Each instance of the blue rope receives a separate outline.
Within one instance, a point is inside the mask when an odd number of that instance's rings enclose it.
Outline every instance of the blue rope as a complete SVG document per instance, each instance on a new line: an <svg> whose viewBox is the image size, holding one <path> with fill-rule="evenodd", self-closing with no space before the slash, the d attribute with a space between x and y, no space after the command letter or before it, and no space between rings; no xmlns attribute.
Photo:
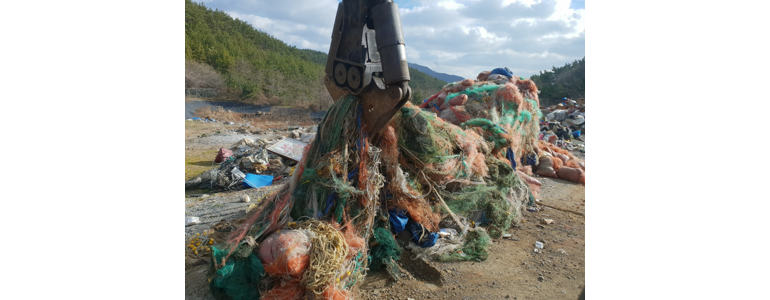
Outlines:
<svg viewBox="0 0 770 300"><path fill-rule="evenodd" d="M336 193L331 193L328 197L326 201L326 205L323 213L319 212L318 213L318 217L320 217L324 215L327 215L333 204L335 199L336 199Z"/></svg>
<svg viewBox="0 0 770 300"><path fill-rule="evenodd" d="M359 103L358 108L358 113L357 117L358 129L360 130L362 126L361 122L362 108L362 107Z"/></svg>

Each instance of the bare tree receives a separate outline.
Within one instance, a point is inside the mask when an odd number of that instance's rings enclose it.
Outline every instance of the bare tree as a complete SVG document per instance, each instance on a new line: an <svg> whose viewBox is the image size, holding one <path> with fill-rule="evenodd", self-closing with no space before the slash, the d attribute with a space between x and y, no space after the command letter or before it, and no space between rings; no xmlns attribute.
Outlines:
<svg viewBox="0 0 770 300"><path fill-rule="evenodd" d="M223 89L225 86L225 80L214 68L204 63L189 60L185 62L185 82L186 88L204 88Z"/></svg>

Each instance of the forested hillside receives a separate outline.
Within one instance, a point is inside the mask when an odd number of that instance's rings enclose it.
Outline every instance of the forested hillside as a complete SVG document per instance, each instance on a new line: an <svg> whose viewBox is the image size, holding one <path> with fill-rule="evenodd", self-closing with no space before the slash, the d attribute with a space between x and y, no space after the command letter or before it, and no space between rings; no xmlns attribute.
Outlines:
<svg viewBox="0 0 770 300"><path fill-rule="evenodd" d="M573 99L585 98L585 58L569 63L562 67L553 67L551 71L541 71L539 75L533 75L531 78L536 84L540 92L539 98L543 106L546 106L558 103L565 97Z"/></svg>
<svg viewBox="0 0 770 300"><path fill-rule="evenodd" d="M327 54L322 52L305 49L298 49L254 28L246 22L234 19L222 11L210 9L201 4L186 0L185 17L185 30L186 88L207 88L220 90L219 98L256 103L265 103L273 105L308 106L315 104L324 108L332 102L322 82ZM410 67L411 80L410 85L414 91L415 98L426 97L438 92L445 83Z"/></svg>

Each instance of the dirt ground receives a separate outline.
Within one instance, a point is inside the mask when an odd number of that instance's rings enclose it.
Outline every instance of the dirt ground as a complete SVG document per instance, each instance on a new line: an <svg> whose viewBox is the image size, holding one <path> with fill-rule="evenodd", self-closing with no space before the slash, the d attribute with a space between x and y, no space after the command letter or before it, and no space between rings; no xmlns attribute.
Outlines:
<svg viewBox="0 0 770 300"><path fill-rule="evenodd" d="M524 221L508 231L513 234L513 239L495 239L489 249L490 254L487 260L482 262L454 262L448 263L434 262L430 263L441 272L441 280L423 280L406 278L394 283L386 274L370 274L360 289L360 299L563 299L577 299L585 283L585 216L546 207L538 212L523 211ZM558 179L537 178L544 182L540 199L542 203L582 213L585 207L585 187L574 183ZM540 254L534 252L536 241L542 241L545 245ZM555 222L550 225L540 224L541 219L551 219Z"/></svg>
<svg viewBox="0 0 770 300"><path fill-rule="evenodd" d="M359 289L357 299L577 299L585 283L585 186L559 179L535 177L543 183L539 197L541 210L535 212L523 211L524 221L507 231L513 235L512 239L494 239L489 251L489 258L482 262L431 262L425 273L438 271L436 276L413 274L406 270L398 283L382 272L369 273L365 281ZM227 147L245 137L253 138L259 135L271 134L267 127L274 126L281 128L294 121L289 120L276 124L274 119L248 126L186 121L186 179L190 178L190 174L202 172L209 168L218 147ZM186 227L185 240L206 229L223 219L234 220L243 217L250 204L239 202L245 193L255 200L279 187L283 183L259 189L220 193L205 197L207 191L186 191L185 204L186 216L200 216L203 224ZM201 255L202 259L186 264L185 277L185 299L213 299L208 289L207 275L207 258ZM534 252L536 240L546 245L538 254ZM542 219L553 219L553 224L541 224ZM575 155L584 159L584 154L574 150ZM307 126L313 123L300 123Z"/></svg>

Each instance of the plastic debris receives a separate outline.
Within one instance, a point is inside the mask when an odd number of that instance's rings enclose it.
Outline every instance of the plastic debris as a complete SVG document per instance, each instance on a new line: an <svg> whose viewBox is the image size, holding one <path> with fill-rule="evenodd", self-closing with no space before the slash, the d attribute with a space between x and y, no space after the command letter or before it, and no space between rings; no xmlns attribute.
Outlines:
<svg viewBox="0 0 770 300"><path fill-rule="evenodd" d="M220 148L215 158L214 162L217 163L221 163L228 159L228 158L232 157L234 151L223 148Z"/></svg>
<svg viewBox="0 0 770 300"><path fill-rule="evenodd" d="M291 159L295 161L301 160L304 151L307 144L301 141L292 138L288 138L279 142L272 146L266 149L277 154Z"/></svg>
<svg viewBox="0 0 770 300"><path fill-rule="evenodd" d="M187 217L185 221L185 226L195 225L200 224L200 220L199 217Z"/></svg>
<svg viewBox="0 0 770 300"><path fill-rule="evenodd" d="M269 175L260 175L254 174L248 173L250 174L246 174L245 178L243 181L244 186L248 186L254 188L258 188L266 186L271 185L273 181L273 176Z"/></svg>

